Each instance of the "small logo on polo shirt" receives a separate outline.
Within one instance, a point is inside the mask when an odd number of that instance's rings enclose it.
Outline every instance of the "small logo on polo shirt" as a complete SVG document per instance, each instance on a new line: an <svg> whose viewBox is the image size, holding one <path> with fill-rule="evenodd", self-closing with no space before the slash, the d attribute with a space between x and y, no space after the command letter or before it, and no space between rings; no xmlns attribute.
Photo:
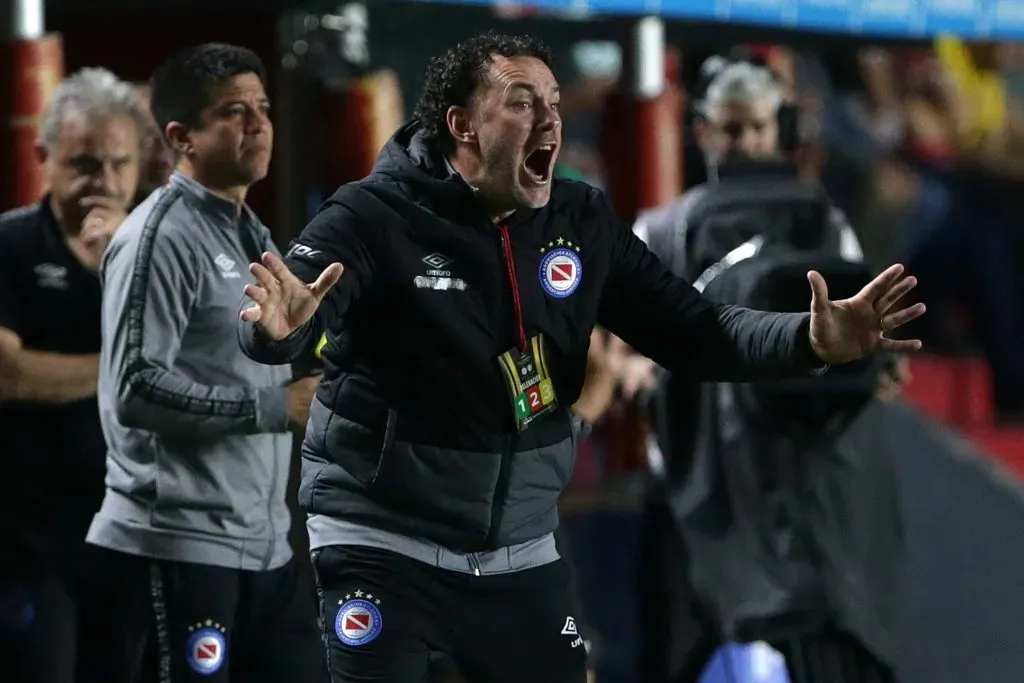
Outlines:
<svg viewBox="0 0 1024 683"><path fill-rule="evenodd" d="M67 277L68 273L66 268L56 264L48 263L44 263L34 266L34 272L37 277L37 283L39 287L54 289L66 289L68 285Z"/></svg>

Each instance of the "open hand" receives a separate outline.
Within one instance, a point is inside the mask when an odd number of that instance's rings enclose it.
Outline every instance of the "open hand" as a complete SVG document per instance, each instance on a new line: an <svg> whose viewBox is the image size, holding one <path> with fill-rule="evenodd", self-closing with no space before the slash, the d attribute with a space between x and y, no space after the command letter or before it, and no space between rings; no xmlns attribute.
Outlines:
<svg viewBox="0 0 1024 683"><path fill-rule="evenodd" d="M829 301L827 286L823 277L815 271L809 271L808 278L812 291L810 331L810 339L814 352L827 364L840 364L857 360L867 356L877 350L900 352L911 352L921 349L920 340L896 340L888 338L885 334L925 314L925 306L921 302L897 311L892 310L901 299L917 285L917 279L912 276L904 277L904 266L897 264L884 271L852 298L836 301Z"/></svg>
<svg viewBox="0 0 1024 683"><path fill-rule="evenodd" d="M608 409L614 400L615 394L617 370L614 366L615 360L608 352L610 333L596 329L591 332L585 379L579 397L572 407L574 413L590 423L596 423Z"/></svg>
<svg viewBox="0 0 1024 683"><path fill-rule="evenodd" d="M342 263L334 263L327 267L312 284L307 284L294 275L279 256L266 251L261 258L262 263L251 263L249 269L257 280L257 285L245 285L244 292L255 304L243 310L240 315L241 319L254 324L266 338L276 341L283 339L302 326L311 319L328 291L337 283L343 272Z"/></svg>
<svg viewBox="0 0 1024 683"><path fill-rule="evenodd" d="M609 372L613 374L623 397L628 400L633 400L641 392L653 389L655 385L657 365L651 360L636 352L620 338L609 334L604 351L604 364ZM593 349L593 341L590 348Z"/></svg>

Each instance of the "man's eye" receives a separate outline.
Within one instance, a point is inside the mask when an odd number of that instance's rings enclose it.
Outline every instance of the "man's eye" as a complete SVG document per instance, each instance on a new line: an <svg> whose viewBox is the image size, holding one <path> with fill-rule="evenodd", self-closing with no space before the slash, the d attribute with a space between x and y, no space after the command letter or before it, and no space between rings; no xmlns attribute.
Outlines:
<svg viewBox="0 0 1024 683"><path fill-rule="evenodd" d="M75 160L70 164L78 174L85 175L94 175L102 169L102 162L94 158L80 158Z"/></svg>

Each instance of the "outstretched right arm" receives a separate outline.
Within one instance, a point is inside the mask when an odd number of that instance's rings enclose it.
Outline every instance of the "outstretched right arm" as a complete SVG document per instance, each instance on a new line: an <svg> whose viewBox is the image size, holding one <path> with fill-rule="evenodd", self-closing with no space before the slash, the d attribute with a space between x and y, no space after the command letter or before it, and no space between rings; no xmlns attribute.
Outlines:
<svg viewBox="0 0 1024 683"><path fill-rule="evenodd" d="M291 244L284 258L284 266L303 283L310 286L322 281L325 270L337 263L343 264L344 272L335 285L328 288L313 317L299 325L287 336L278 340L271 339L260 329L261 325L243 317L239 322L239 344L248 357L265 364L286 364L310 353L324 332L338 327L341 320L353 302L366 294L373 284L375 265L369 244L373 237L369 234L370 228L344 205L331 203L323 209ZM242 304L243 311L257 303L247 295Z"/></svg>

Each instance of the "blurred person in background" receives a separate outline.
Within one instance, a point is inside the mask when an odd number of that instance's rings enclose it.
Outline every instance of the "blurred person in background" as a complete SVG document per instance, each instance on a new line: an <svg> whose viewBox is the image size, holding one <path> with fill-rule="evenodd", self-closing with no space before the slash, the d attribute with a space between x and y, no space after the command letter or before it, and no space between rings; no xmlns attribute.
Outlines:
<svg viewBox="0 0 1024 683"><path fill-rule="evenodd" d="M621 67L620 47L617 43L597 42L584 42L573 45L567 74L562 74L560 113L563 121L563 141L554 170L555 176L587 183L600 189L605 189L604 167L599 150L601 115L609 96L614 90Z"/></svg>
<svg viewBox="0 0 1024 683"><path fill-rule="evenodd" d="M183 50L166 61L152 76L152 111L179 160L169 183L151 195L133 211L109 247L103 263L102 345L99 384L100 414L108 446L106 493L86 540L105 549L103 564L120 591L106 608L120 628L102 649L111 669L106 683L257 681L268 683L324 683L326 671L310 578L293 555L288 539L292 519L285 499L292 452L291 430L303 430L317 379L309 377L294 379L290 367L269 367L250 361L238 348L235 324L241 288L252 280L244 265L264 252L276 252L270 233L245 203L250 186L266 177L274 138L263 64L250 49L211 43Z"/></svg>
<svg viewBox="0 0 1024 683"><path fill-rule="evenodd" d="M1008 91L1000 67L1013 67L1000 61L1014 54L985 44L969 45L954 36L941 36L935 40L935 53L918 55L901 66L906 97L906 154L920 174L920 194L909 217L902 254L920 275L920 297L937 311L918 332L961 351L965 328L962 307L965 303L969 317L966 327L975 332L992 370L993 394L997 421L1010 424L1024 424L1024 349L1018 341L1024 336L1024 302L1017 273L1024 258L1024 244L1019 227L1019 198L1024 181L1024 110Z"/></svg>
<svg viewBox="0 0 1024 683"><path fill-rule="evenodd" d="M639 667L641 683L696 683L722 643L721 631L689 580L691 558L669 502L671 483L667 480L665 457L688 462L694 457L688 450L696 437L699 394L695 391L686 396L674 391L663 420L673 421L675 453L663 453L653 442L650 453L651 476L646 496L638 576L641 634ZM717 166L734 161L781 160L784 150L780 138L780 106L795 99L793 73L778 80L762 61L743 50L729 58L711 57L701 69L702 78L695 91L695 136L708 168L709 182L693 187L668 205L640 214L633 229L655 254L679 275L684 275L687 262L685 238L690 211L718 180ZM845 260L859 262L863 257L857 237L842 212L833 207L828 217L832 232L839 235L838 254ZM894 355L887 372L881 373L877 392L880 399L891 400L909 378L908 359ZM844 643L849 641L860 658L856 665L883 682L892 672L847 634L829 632L827 638ZM633 372L640 377L658 372L652 361L645 370L637 367ZM793 670L793 680L805 680L803 670ZM782 123L795 128L798 122Z"/></svg>
<svg viewBox="0 0 1024 683"><path fill-rule="evenodd" d="M96 550L84 542L89 521L102 502L106 447L102 433L96 399L99 364L101 287L97 272L103 252L128 211L139 180L140 140L146 121L129 85L104 69L82 69L58 85L42 118L37 152L50 189L40 202L0 215L0 449L12 470L0 486L0 533L9 547L0 568L0 647L5 679L25 683L105 683L95 667L109 655L89 642L110 604Z"/></svg>
<svg viewBox="0 0 1024 683"><path fill-rule="evenodd" d="M790 146L805 168L805 178L819 182L828 192L830 199L845 215L860 218L876 163L883 150L857 106L860 101L850 92L861 88L856 72L856 54L849 50L840 50L826 62L823 55L811 50L776 46L766 52L765 60L774 74L785 85L782 118L790 130L781 132L780 138L793 140Z"/></svg>
<svg viewBox="0 0 1024 683"><path fill-rule="evenodd" d="M865 254L865 260L874 267L880 267L898 256L898 247L906 231L911 206L916 202L921 188L917 172L907 161L904 147L908 133L904 94L893 67L897 57L893 50L879 46L867 46L858 51L854 65L847 62L847 81L857 89L846 92L846 104L852 117L867 134L868 140L860 139L844 145L845 150L856 153L859 148L864 162L874 160L868 185L864 191L864 201L858 213L857 229ZM835 130L837 138L843 130Z"/></svg>
<svg viewBox="0 0 1024 683"><path fill-rule="evenodd" d="M154 191L168 182L175 165L175 154L159 127L150 109L151 89L149 83L134 83L133 88L143 110L147 116L147 127L144 133L142 149L141 175L135 204L140 203Z"/></svg>
<svg viewBox="0 0 1024 683"><path fill-rule="evenodd" d="M783 89L771 71L762 63L743 56L736 60L718 56L707 59L702 67L700 80L692 95L695 101L694 134L708 170L708 182L692 188L675 200L661 207L645 212L638 217L633 231L668 265L679 273L685 256L681 249L689 212L717 181L717 168L726 162L748 160L782 160L779 113L785 101ZM855 261L862 261L863 255L855 233L843 213L834 207L828 218L835 232L841 236L840 251L844 258Z"/></svg>

